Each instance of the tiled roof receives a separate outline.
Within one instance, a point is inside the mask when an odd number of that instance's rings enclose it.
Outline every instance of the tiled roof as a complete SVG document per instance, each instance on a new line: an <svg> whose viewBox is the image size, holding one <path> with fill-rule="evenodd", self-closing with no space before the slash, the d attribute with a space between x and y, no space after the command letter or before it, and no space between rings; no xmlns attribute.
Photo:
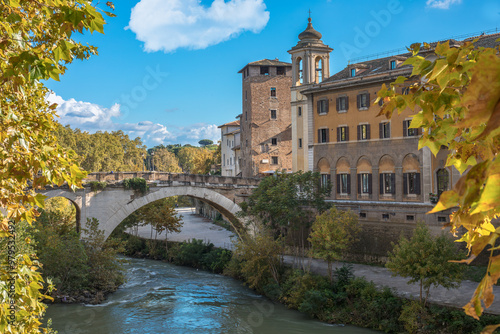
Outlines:
<svg viewBox="0 0 500 334"><path fill-rule="evenodd" d="M218 128L221 128L225 126L238 126L240 125L240 121L236 120L238 121L235 121L223 124L223 125L218 126Z"/></svg>
<svg viewBox="0 0 500 334"><path fill-rule="evenodd" d="M242 68L238 73L240 73L248 66L286 66L290 67L293 65L290 63L280 61L277 59L272 60L268 59L263 59L261 60L249 63Z"/></svg>
<svg viewBox="0 0 500 334"><path fill-rule="evenodd" d="M348 65L347 67L321 82L324 83L331 83L346 79L351 78L350 71L353 67L360 71L354 76L356 78L373 76L385 72L389 73L393 71L390 67L390 61L395 60L402 61L411 56L411 53L404 53L402 54L380 58ZM493 34L471 37L462 41L458 41L453 39L441 41L439 42L442 43L449 41L450 45L460 45L464 42L471 41L475 39L479 40L474 44L478 47L493 47L500 44L496 40L500 38L500 33ZM406 68L411 69L411 65L405 65L403 66L398 66L396 70L404 69ZM431 47L435 47L438 42L430 43Z"/></svg>

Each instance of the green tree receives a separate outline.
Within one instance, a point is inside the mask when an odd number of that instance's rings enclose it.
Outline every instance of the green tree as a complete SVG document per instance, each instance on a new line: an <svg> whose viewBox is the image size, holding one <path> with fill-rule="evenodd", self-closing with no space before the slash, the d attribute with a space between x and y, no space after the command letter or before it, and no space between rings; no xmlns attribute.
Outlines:
<svg viewBox="0 0 500 334"><path fill-rule="evenodd" d="M314 256L324 259L328 262L328 271L330 282L332 282L333 278L332 262L341 259L344 253L351 244L356 241L356 235L361 231L357 215L350 211L340 211L335 208L331 208L316 218L312 226L312 231L308 239L311 244L311 251Z"/></svg>
<svg viewBox="0 0 500 334"><path fill-rule="evenodd" d="M453 262L463 258L459 254L453 241L450 237L443 234L436 237L431 236L428 228L423 222L419 222L410 240L402 236L397 244L393 246L392 252L389 252L386 267L392 272L394 276L398 275L409 279L408 284L419 282L420 288L420 300L425 306L430 290L431 286L442 286L448 289L458 287L462 279L463 267ZM425 298L422 296L425 290Z"/></svg>
<svg viewBox="0 0 500 334"><path fill-rule="evenodd" d="M204 147L210 145L214 144L213 143L213 141L208 139L203 139L198 142L200 146Z"/></svg>
<svg viewBox="0 0 500 334"><path fill-rule="evenodd" d="M155 151L152 157L152 161L154 165L156 171L169 172L174 173L178 173L182 171L179 165L179 162L176 156L172 153L166 148L160 148Z"/></svg>
<svg viewBox="0 0 500 334"><path fill-rule="evenodd" d="M72 38L75 32L103 32L104 19L89 0L38 1L22 0L10 0L0 2L0 34L2 38L0 45L0 175L0 206L7 211L0 212L0 237L15 237L11 233L17 224L25 219L30 224L38 214L36 208L43 207L43 197L35 191L49 184L61 185L66 181L71 189L79 187L84 174L74 162L74 152L69 152L58 145L54 133L58 129L54 120L56 104L49 106L46 100L48 92L41 81L50 79L59 80L59 75L66 71L66 65L77 59L85 59L97 52L95 47L77 42ZM43 281L31 256L20 249L13 255L16 265L13 269L5 261L0 266L0 333L39 333L45 306L41 301L45 296L39 290ZM15 306L15 320L10 319L9 307L11 300ZM9 295L10 286L6 283L15 280L15 291Z"/></svg>
<svg viewBox="0 0 500 334"><path fill-rule="evenodd" d="M496 217L500 216L500 160L498 156L500 146L500 47L490 48L475 48L474 42L465 42L462 46L450 48L449 43L438 43L433 50L437 57L433 62L420 55L421 44L413 44L410 50L413 54L403 65L413 65L412 78L421 78L413 81L408 95L396 94L396 88L407 82L407 78L400 77L388 88L383 86L377 96L384 101L380 114L390 118L394 111L409 108L416 112L411 123L410 128L424 128L423 134L419 142L419 148L427 146L435 156L442 147L446 147L448 151L446 166L455 166L463 174L452 190L444 192L432 212L459 207L451 216L451 232L455 234L463 227L466 231L460 241L466 242L471 256L463 262L469 263L475 258L489 245L490 259L487 272L470 301L464 308L467 314L479 319L485 307L489 307L493 301L492 287L500 277L500 257L493 254L500 232L491 222ZM431 49L430 45L423 43L425 51Z"/></svg>

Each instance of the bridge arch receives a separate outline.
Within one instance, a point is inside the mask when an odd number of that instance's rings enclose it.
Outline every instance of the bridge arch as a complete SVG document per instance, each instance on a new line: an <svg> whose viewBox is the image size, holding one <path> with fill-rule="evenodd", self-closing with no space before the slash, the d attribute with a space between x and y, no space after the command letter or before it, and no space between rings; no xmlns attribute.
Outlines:
<svg viewBox="0 0 500 334"><path fill-rule="evenodd" d="M132 200L122 205L116 207L107 217L105 221L100 221L100 229L105 231L106 240L116 227L127 217L135 211L148 204L161 199L174 196L188 196L200 199L206 202L215 208L230 220L236 229L235 223L241 221L236 216L237 212L241 211L240 206L221 194L211 189L189 186L178 186L176 187L163 187L158 190Z"/></svg>
<svg viewBox="0 0 500 334"><path fill-rule="evenodd" d="M72 203L76 210L76 229L79 233L81 229L82 213L82 204L81 195L78 194L78 192L73 192L62 189L55 189L42 193L47 196L46 200L53 198L60 197L64 198L68 200Z"/></svg>

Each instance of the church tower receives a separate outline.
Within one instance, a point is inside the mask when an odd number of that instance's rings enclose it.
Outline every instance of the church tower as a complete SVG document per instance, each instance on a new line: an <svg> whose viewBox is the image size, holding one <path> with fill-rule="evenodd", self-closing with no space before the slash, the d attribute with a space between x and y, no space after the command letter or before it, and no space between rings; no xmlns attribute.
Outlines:
<svg viewBox="0 0 500 334"><path fill-rule="evenodd" d="M313 127L312 100L310 101L301 92L313 87L329 77L329 60L330 54L333 49L321 42L322 34L315 30L312 25L310 16L309 18L307 28L298 36L299 42L287 52L291 54L292 60L291 116L292 124L292 167L294 172L299 170L306 171L313 170L313 135L312 131Z"/></svg>

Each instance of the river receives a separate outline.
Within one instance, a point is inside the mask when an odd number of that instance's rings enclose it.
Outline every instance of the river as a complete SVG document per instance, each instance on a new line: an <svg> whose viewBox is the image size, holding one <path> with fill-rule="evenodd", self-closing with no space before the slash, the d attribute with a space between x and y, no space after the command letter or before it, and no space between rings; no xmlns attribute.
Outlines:
<svg viewBox="0 0 500 334"><path fill-rule="evenodd" d="M129 261L125 265L127 282L114 293L101 305L58 304L49 306L46 317L52 318L53 326L61 334L114 334L137 333L143 334L164 333L174 334L195 333L263 333L304 333L361 334L376 333L375 331L349 326L327 324L313 320L298 311L290 310L280 304L274 303L243 286L241 282L228 277L194 269L151 260L125 258Z"/></svg>

